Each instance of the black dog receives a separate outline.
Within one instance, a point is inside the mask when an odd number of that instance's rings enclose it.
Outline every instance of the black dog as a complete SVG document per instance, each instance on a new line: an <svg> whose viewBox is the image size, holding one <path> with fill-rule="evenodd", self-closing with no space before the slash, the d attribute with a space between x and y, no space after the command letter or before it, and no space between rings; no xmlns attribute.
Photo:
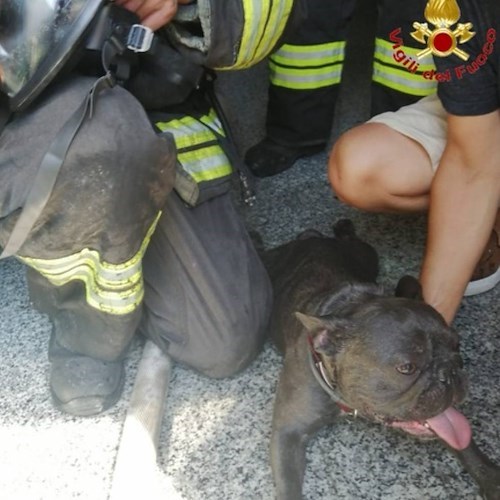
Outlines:
<svg viewBox="0 0 500 500"><path fill-rule="evenodd" d="M478 483L484 495L491 500L500 498L500 470L481 453L471 439L471 430L467 419L452 407L466 396L466 381L458 348L458 336L435 310L421 300L420 286L414 278L406 277L399 281L395 296L387 296L375 282L378 271L378 259L375 250L356 236L351 221L344 220L337 223L334 229L336 238L327 238L316 232L307 232L296 240L266 253L264 259L274 287L275 301L270 328L276 344L285 353L284 367L279 380L274 410L271 450L271 462L279 500L300 499L305 463L305 450L308 439L322 427L344 414L355 414L423 438L440 438L459 458Z"/></svg>

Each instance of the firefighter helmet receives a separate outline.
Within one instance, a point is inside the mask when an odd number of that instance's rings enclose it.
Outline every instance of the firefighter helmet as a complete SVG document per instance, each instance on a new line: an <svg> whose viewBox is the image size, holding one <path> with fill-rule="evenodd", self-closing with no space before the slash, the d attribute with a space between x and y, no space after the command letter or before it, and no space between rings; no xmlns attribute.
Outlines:
<svg viewBox="0 0 500 500"><path fill-rule="evenodd" d="M90 29L97 15L110 0L1 0L0 5L0 91L7 96L10 109L14 112L24 108L35 99L46 86L50 83L87 36Z"/></svg>

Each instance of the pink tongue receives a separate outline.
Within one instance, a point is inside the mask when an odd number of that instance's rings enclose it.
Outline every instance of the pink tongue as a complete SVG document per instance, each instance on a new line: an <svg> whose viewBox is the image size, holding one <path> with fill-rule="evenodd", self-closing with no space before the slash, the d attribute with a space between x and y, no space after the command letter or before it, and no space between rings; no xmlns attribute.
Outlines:
<svg viewBox="0 0 500 500"><path fill-rule="evenodd" d="M450 407L442 413L426 421L429 426L435 433L435 434L453 448L459 450L465 449L470 443L472 431L469 423L465 416L452 407Z"/></svg>

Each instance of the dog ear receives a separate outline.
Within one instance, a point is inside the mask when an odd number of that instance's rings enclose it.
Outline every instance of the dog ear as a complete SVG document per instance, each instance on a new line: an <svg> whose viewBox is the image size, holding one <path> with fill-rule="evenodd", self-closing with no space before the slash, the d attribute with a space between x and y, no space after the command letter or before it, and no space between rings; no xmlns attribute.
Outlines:
<svg viewBox="0 0 500 500"><path fill-rule="evenodd" d="M326 329L327 327L323 319L319 317L309 315L299 312L295 312L296 317L302 324L308 332L312 333L319 330Z"/></svg>
<svg viewBox="0 0 500 500"><path fill-rule="evenodd" d="M318 352L331 355L337 352L342 344L342 340L345 336L349 328L350 322L343 319L328 317L319 317L307 315L296 311L295 315L311 335L314 349Z"/></svg>
<svg viewBox="0 0 500 500"><path fill-rule="evenodd" d="M400 297L413 299L418 300L423 300L422 289L421 285L417 279L408 275L404 275L399 281L396 287L395 294L396 297Z"/></svg>

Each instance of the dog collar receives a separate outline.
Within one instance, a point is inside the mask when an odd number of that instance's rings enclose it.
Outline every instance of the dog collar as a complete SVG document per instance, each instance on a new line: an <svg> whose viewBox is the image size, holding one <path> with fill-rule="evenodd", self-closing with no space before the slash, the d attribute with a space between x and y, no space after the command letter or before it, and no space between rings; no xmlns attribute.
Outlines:
<svg viewBox="0 0 500 500"><path fill-rule="evenodd" d="M358 410L351 408L345 404L337 394L326 370L320 354L314 349L312 336L308 335L309 355L309 361L313 374L320 385L330 397L338 406L343 414L356 417L358 414Z"/></svg>

